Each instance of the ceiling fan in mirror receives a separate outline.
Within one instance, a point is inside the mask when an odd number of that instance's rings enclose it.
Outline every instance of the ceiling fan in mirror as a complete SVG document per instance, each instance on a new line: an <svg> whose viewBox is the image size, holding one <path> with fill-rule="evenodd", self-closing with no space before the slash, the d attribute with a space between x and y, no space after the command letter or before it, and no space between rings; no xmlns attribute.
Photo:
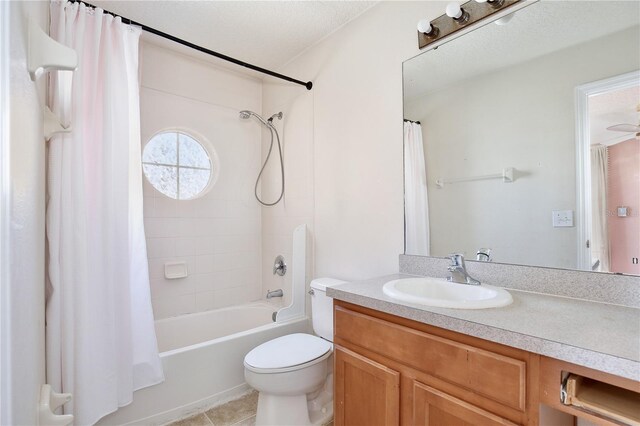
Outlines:
<svg viewBox="0 0 640 426"><path fill-rule="evenodd" d="M636 133L636 138L640 138L640 119L638 125L628 124L623 123L614 125L607 127L607 130L614 131L629 133ZM639 103L636 109L640 114L640 105Z"/></svg>

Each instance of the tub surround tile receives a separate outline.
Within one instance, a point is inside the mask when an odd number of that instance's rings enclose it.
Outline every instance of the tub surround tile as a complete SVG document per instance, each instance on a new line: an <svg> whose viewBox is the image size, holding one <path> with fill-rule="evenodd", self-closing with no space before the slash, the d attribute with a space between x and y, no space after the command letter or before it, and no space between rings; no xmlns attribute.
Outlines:
<svg viewBox="0 0 640 426"><path fill-rule="evenodd" d="M231 275L231 271L219 271L215 272L200 274L196 274L196 292L203 292L212 291L216 289L226 288L233 285L233 281Z"/></svg>
<svg viewBox="0 0 640 426"><path fill-rule="evenodd" d="M171 297L167 297L152 299L152 305L155 320L176 316L194 312L196 311L196 294L186 294L181 296Z"/></svg>
<svg viewBox="0 0 640 426"><path fill-rule="evenodd" d="M175 256L195 256L196 254L197 239L192 237L193 238L176 238L174 242L175 246Z"/></svg>
<svg viewBox="0 0 640 426"><path fill-rule="evenodd" d="M389 280L412 277L412 275L397 274L364 281L354 282L328 288L327 293L330 297L438 327L466 334L617 375L640 381L640 309L610 304L515 290L510 290L514 300L513 304L502 308L477 310L468 310L427 307L396 301L383 294L382 287Z"/></svg>
<svg viewBox="0 0 640 426"><path fill-rule="evenodd" d="M236 287L217 290L213 291L214 299L214 309L237 305L242 303L248 299L247 295L249 291L246 287L242 286L243 287Z"/></svg>
<svg viewBox="0 0 640 426"><path fill-rule="evenodd" d="M147 255L149 259L161 258L165 258L172 257L176 255L175 245L176 240L173 238L147 238Z"/></svg>
<svg viewBox="0 0 640 426"><path fill-rule="evenodd" d="M180 237L180 232L179 228L180 224L180 219L176 218L169 218L147 217L145 215L145 233L147 238L157 238Z"/></svg>
<svg viewBox="0 0 640 426"><path fill-rule="evenodd" d="M207 291L205 292L200 292L196 293L196 311L199 312L215 309L216 307L215 292L211 291Z"/></svg>
<svg viewBox="0 0 640 426"><path fill-rule="evenodd" d="M465 264L470 275L488 284L518 290L541 293L640 308L640 277L634 276L549 268L495 263L469 261ZM449 259L443 258L404 255L400 255L400 273L445 278L448 274L447 267L449 263Z"/></svg>
<svg viewBox="0 0 640 426"><path fill-rule="evenodd" d="M178 209L178 201L167 197L156 197L155 206L155 217L164 218L172 218L179 217L177 213Z"/></svg>
<svg viewBox="0 0 640 426"><path fill-rule="evenodd" d="M211 273L215 271L214 265L215 259L214 255L204 255L200 256L196 256L195 272L199 274L206 274Z"/></svg>

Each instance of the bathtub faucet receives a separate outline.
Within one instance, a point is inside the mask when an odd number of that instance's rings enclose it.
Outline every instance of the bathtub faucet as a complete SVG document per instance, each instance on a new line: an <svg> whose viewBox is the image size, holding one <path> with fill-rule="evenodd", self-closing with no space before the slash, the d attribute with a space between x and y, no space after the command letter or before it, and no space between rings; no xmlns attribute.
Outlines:
<svg viewBox="0 0 640 426"><path fill-rule="evenodd" d="M273 291L269 290L267 292L266 298L269 299L275 297L283 297L283 291L282 289L278 289Z"/></svg>

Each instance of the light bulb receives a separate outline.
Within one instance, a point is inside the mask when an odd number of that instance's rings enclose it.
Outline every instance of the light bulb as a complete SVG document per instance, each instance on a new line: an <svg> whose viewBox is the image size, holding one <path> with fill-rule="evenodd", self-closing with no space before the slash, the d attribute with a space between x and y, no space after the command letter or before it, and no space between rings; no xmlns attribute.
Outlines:
<svg viewBox="0 0 640 426"><path fill-rule="evenodd" d="M431 23L427 20L423 19L417 22L417 30L422 33L427 34L431 33L432 29Z"/></svg>
<svg viewBox="0 0 640 426"><path fill-rule="evenodd" d="M455 2L451 2L453 3L449 3L446 7L446 15L454 19L458 19L462 17L463 13L461 8L459 4Z"/></svg>

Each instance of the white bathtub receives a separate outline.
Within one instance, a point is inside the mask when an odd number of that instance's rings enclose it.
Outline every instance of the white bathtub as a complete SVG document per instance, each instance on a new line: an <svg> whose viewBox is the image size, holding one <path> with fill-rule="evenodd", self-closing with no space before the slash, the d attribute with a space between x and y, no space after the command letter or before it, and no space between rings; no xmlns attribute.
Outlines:
<svg viewBox="0 0 640 426"><path fill-rule="evenodd" d="M107 425L142 424L146 425L161 424L183 417L240 395L249 389L244 380L243 358L252 348L266 341L286 334L311 331L308 317L277 324L272 322L272 315L276 308L268 303L258 302L251 304L180 316L156 321L156 330L165 379L163 383L135 392L133 402L104 418L98 424Z"/></svg>

